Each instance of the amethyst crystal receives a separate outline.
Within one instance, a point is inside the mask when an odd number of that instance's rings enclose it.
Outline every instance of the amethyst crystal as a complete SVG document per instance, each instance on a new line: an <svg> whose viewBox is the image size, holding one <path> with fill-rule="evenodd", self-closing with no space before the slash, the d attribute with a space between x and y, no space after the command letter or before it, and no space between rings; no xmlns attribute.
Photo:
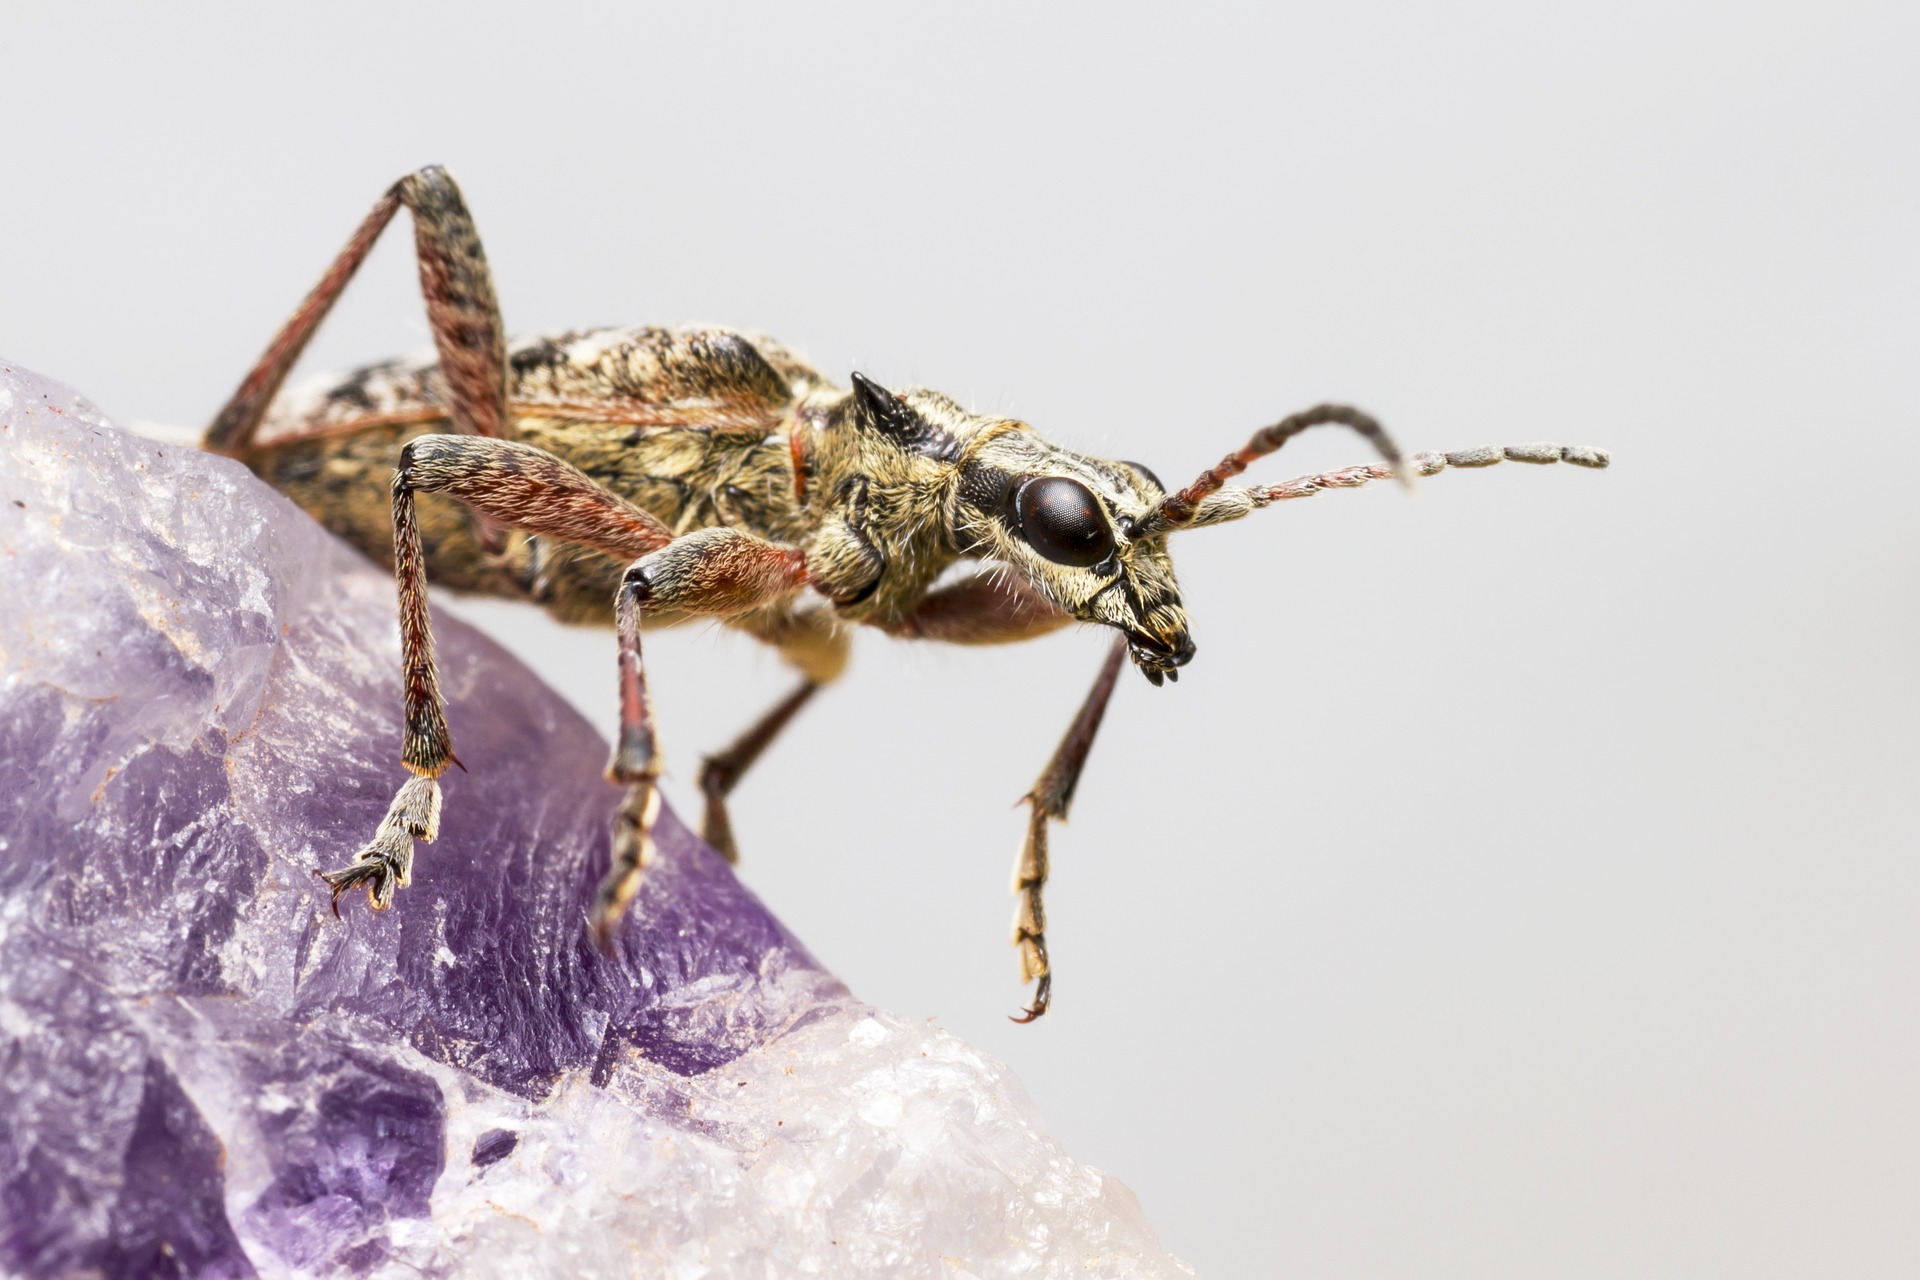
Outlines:
<svg viewBox="0 0 1920 1280"><path fill-rule="evenodd" d="M588 946L583 913L604 867L615 790L599 779L607 749L583 721L507 654L443 614L436 623L458 747L470 773L450 776L440 840L419 850L412 884L383 915L354 898L336 920L314 868L336 866L374 830L400 777L398 659L391 581L233 463L117 431L66 389L0 365L0 1212L0 1271L15 1275L1158 1275L1190 1272L1159 1249L1124 1186L1067 1158L1039 1129L1008 1072L944 1033L858 1004L670 812L661 818L659 859L609 960Z"/></svg>

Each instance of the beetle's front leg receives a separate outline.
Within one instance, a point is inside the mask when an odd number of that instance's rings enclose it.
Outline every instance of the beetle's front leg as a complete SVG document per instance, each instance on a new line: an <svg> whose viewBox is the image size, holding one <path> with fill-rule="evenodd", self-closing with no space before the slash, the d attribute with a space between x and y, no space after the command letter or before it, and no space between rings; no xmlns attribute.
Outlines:
<svg viewBox="0 0 1920 1280"><path fill-rule="evenodd" d="M1043 893L1049 871L1048 830L1051 821L1065 821L1078 780L1128 652L1128 642L1123 635L1114 642L1090 692L1032 790L1023 798L1030 807L1027 837L1015 870L1014 889L1017 899L1013 938L1019 950L1023 981L1037 981L1034 1000L1014 1021L1026 1024L1045 1014L1050 1004L1052 975L1047 947Z"/></svg>
<svg viewBox="0 0 1920 1280"><path fill-rule="evenodd" d="M1033 1001L1015 1021L1030 1022L1046 1013L1050 1003L1052 978L1046 936L1043 894L1049 870L1048 839L1050 822L1065 820L1078 781L1129 648L1124 635L1115 642L1087 698L1034 786L1023 799L1030 807L1027 836L1015 869L1013 888L1017 901L1012 938L1019 952L1023 981L1037 982ZM892 630L900 636L968 644L1008 643L1041 635L1073 621L1027 585L995 575L976 574L926 596L910 616Z"/></svg>
<svg viewBox="0 0 1920 1280"><path fill-rule="evenodd" d="M730 617L760 609L798 590L807 581L804 553L733 529L715 528L692 533L638 560L625 571L616 599L620 712L619 738L607 770L609 779L627 788L614 825L612 863L596 897L590 922L601 950L611 950L613 931L639 888L653 853L652 829L658 813L660 756L642 657L641 628L644 612Z"/></svg>

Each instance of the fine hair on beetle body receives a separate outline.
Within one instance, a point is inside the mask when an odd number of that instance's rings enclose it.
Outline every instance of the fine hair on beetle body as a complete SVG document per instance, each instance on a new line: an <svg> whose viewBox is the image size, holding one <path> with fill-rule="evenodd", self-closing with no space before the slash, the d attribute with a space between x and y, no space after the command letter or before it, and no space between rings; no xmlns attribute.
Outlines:
<svg viewBox="0 0 1920 1280"><path fill-rule="evenodd" d="M414 842L435 839L442 797L437 778L456 761L435 665L426 584L537 603L565 622L615 626L620 727L607 776L624 791L612 835L612 863L589 913L599 946L610 949L652 857L661 763L642 652L643 628L714 618L772 644L800 676L793 690L700 769L704 837L730 861L738 856L726 799L750 766L819 688L841 675L856 624L908 639L980 645L1019 642L1080 621L1110 628L1115 638L1085 700L1030 792L1026 839L1016 862L1014 943L1033 998L1017 1021L1046 1013L1053 989L1044 904L1050 823L1063 819L1122 667L1129 661L1155 686L1174 680L1196 651L1168 547L1173 533L1238 520L1279 500L1504 461L1607 466L1601 450L1541 444L1404 455L1374 418L1344 405L1318 405L1268 426L1181 489L1168 489L1148 467L1062 449L1019 420L974 414L935 390L886 387L856 372L839 387L773 339L720 328L613 327L508 342L478 234L456 184L435 166L401 178L381 198L206 432L205 447L238 459L365 553L396 568L405 697L402 762L410 774L368 844L344 867L323 874L334 902L358 887L381 909L409 882ZM372 364L307 398L276 401L289 370L389 221L408 208L437 361ZM1301 431L1325 424L1360 434L1380 460L1263 486L1228 482Z"/></svg>

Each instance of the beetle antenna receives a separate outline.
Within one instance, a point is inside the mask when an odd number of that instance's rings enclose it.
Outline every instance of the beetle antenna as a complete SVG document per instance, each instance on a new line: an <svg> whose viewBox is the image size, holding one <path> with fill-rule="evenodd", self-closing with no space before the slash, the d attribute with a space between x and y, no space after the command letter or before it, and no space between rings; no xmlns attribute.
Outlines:
<svg viewBox="0 0 1920 1280"><path fill-rule="evenodd" d="M1248 444L1202 474L1186 488L1168 496L1138 523L1138 536L1145 536L1190 524L1203 502L1256 460L1278 450L1288 439L1313 426L1343 424L1369 440L1403 482L1410 480L1398 447L1375 418L1347 405L1322 404L1290 416L1255 433Z"/></svg>
<svg viewBox="0 0 1920 1280"><path fill-rule="evenodd" d="M1373 481L1393 478L1401 472L1391 465L1375 463L1297 477L1273 485L1222 488L1201 502L1191 518L1176 528L1197 528L1236 520L1276 502L1314 496L1323 490L1358 488ZM1424 478L1450 468L1481 468L1507 461L1544 465L1562 462L1599 470L1610 465L1610 453L1596 448L1543 443L1513 446L1490 446L1446 452L1421 452L1406 457L1401 467L1407 472Z"/></svg>

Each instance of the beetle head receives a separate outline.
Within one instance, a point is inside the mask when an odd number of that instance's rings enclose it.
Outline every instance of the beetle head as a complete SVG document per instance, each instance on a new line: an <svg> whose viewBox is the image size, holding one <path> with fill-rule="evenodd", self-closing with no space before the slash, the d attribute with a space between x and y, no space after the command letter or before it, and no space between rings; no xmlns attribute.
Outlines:
<svg viewBox="0 0 1920 1280"><path fill-rule="evenodd" d="M1166 495L1156 476L1142 465L1098 459L1056 447L1020 424L1009 423L985 436L962 463L953 524L978 556L1004 564L1071 617L1112 627L1127 636L1131 660L1156 686L1186 664L1196 652L1163 532L1144 535L1138 526Z"/></svg>
<svg viewBox="0 0 1920 1280"><path fill-rule="evenodd" d="M1067 616L1115 628L1126 636L1134 663L1156 686L1190 660L1195 651L1166 543L1167 531L1142 527L1167 496L1156 476L1138 464L1105 460L1055 447L1022 422L974 415L938 392L916 389L894 393L856 372L850 399L851 423L869 439L943 478L945 537L952 549L1006 567Z"/></svg>

